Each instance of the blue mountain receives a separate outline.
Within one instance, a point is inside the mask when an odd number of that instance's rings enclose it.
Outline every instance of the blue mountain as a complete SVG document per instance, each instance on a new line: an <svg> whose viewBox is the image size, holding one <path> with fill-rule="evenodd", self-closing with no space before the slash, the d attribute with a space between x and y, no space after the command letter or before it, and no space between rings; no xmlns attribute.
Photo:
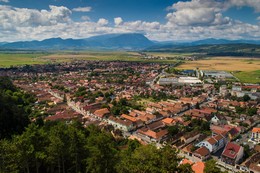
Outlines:
<svg viewBox="0 0 260 173"><path fill-rule="evenodd" d="M32 50L37 49L37 50L42 49L63 50L61 49L131 49L143 49L151 46L155 44L143 35L138 33L126 33L124 34L109 34L97 36L92 37L84 39L72 39L52 38L41 41L32 41L16 42L4 44L0 46L0 48L5 49L28 49Z"/></svg>

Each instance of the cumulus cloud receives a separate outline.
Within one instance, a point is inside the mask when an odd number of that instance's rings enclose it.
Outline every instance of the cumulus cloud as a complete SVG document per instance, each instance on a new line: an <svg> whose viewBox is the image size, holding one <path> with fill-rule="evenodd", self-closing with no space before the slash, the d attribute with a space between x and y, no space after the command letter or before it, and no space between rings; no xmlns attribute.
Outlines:
<svg viewBox="0 0 260 173"><path fill-rule="evenodd" d="M114 22L117 27L119 25L122 24L123 20L121 17L116 17L115 19L114 17Z"/></svg>
<svg viewBox="0 0 260 173"><path fill-rule="evenodd" d="M232 7L250 6L254 8L257 14L258 8L258 4L253 3L260 0L192 0L184 2L180 1L168 8L168 13L166 16L166 23L161 23L156 21L150 22L140 20L130 21L125 21L120 17L114 18L114 26L110 26L108 19L102 18L95 22L90 20L88 16L81 16L81 21L74 21L71 17L72 12L76 9L71 10L66 7L60 6L49 6L49 9L45 9L41 10L24 8L16 8L6 5L0 5L0 37L2 41L35 40L40 40L52 37L73 38L84 38L96 35L110 33L129 33L136 32L145 33L146 36L154 40L179 40L183 41L194 40L209 38L244 39L260 39L260 22L256 24L250 24L243 22L224 16L223 12ZM260 20L260 16L256 19Z"/></svg>
<svg viewBox="0 0 260 173"><path fill-rule="evenodd" d="M200 39L216 37L214 38L240 39L259 39L260 35L259 24L253 24L244 23L238 20L233 19L223 15L225 11L233 7L241 7L246 6L254 8L256 13L260 10L260 0L193 0L189 1L180 1L167 8L168 12L166 17L167 21L166 25L162 25L160 30L163 36L162 39L168 38L172 38L178 40L193 40Z"/></svg>
<svg viewBox="0 0 260 173"><path fill-rule="evenodd" d="M178 25L187 25L185 26L192 25L202 25L217 24L228 23L229 18L222 19L222 16L220 12L224 9L225 9L225 4L220 1L210 0L194 0L185 2L180 1L172 5L169 9L169 10L173 10L173 12L167 14L166 18L167 18L169 22Z"/></svg>
<svg viewBox="0 0 260 173"><path fill-rule="evenodd" d="M8 0L0 0L0 2L8 3L10 1Z"/></svg>
<svg viewBox="0 0 260 173"><path fill-rule="evenodd" d="M98 25L103 26L107 25L108 24L108 20L104 19L105 18L100 18L97 23Z"/></svg>
<svg viewBox="0 0 260 173"><path fill-rule="evenodd" d="M92 8L90 7L76 7L78 8L73 8L72 11L79 12L90 12Z"/></svg>
<svg viewBox="0 0 260 173"><path fill-rule="evenodd" d="M241 7L246 6L251 7L255 9L255 12L260 12L260 0L228 0L227 3L228 6L230 7L234 6Z"/></svg>
<svg viewBox="0 0 260 173"><path fill-rule="evenodd" d="M0 27L6 28L7 27L9 28L21 26L21 27L30 26L36 26L43 25L41 26L48 25L54 25L58 23L64 23L69 21L71 12L69 9L63 6L58 7L56 6L49 5L50 10L41 10L41 11L33 9L21 8L14 8L10 6L2 6L4 5L0 6L0 18L1 24L0 22Z"/></svg>

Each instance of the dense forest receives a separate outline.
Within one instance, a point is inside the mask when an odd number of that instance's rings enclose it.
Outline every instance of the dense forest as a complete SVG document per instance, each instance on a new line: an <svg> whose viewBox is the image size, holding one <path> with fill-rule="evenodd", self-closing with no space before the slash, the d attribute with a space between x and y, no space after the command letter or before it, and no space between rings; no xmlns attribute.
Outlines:
<svg viewBox="0 0 260 173"><path fill-rule="evenodd" d="M20 134L29 123L29 120L28 116L30 115L31 111L31 105L34 101L34 99L30 94L26 93L23 92L14 86L9 78L5 77L1 77L0 80L0 139L5 138L10 138L12 134Z"/></svg>
<svg viewBox="0 0 260 173"><path fill-rule="evenodd" d="M0 130L1 134L0 138L0 173L16 173L20 172L29 173L78 173L82 172L99 173L173 173L187 173L192 172L191 165L179 165L180 157L178 157L176 150L169 146L159 149L152 145L142 146L137 140L129 140L121 138L115 139L110 132L101 129L93 125L83 128L80 122L73 122L69 124L62 122L53 122L31 123L28 117L32 113L30 107L34 101L33 97L16 88L8 78L0 78L0 124L1 122ZM221 172L215 166L214 162L210 161L206 163L205 172Z"/></svg>

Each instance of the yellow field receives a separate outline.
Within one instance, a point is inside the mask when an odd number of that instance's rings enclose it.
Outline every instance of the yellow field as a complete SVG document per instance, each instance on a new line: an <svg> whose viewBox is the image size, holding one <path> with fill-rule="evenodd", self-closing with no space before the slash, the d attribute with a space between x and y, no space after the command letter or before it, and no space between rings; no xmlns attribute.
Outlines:
<svg viewBox="0 0 260 173"><path fill-rule="evenodd" d="M179 69L193 69L198 68L202 70L216 70L235 71L253 71L260 70L260 60L258 59L241 58L229 57L215 57L213 58L195 61L187 61L183 64L177 67Z"/></svg>

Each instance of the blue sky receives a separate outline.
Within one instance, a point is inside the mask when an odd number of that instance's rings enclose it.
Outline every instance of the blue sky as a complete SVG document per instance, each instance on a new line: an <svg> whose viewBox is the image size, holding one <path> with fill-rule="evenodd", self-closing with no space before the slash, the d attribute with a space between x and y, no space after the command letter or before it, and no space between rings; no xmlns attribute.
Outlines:
<svg viewBox="0 0 260 173"><path fill-rule="evenodd" d="M84 38L100 34L115 33L140 32L144 33L149 38L155 40L167 41L171 40L176 41L185 41L209 38L244 39L260 39L260 0L185 0L180 1L176 0L0 0L0 42L5 41L32 40L40 40L53 37L72 38Z"/></svg>

